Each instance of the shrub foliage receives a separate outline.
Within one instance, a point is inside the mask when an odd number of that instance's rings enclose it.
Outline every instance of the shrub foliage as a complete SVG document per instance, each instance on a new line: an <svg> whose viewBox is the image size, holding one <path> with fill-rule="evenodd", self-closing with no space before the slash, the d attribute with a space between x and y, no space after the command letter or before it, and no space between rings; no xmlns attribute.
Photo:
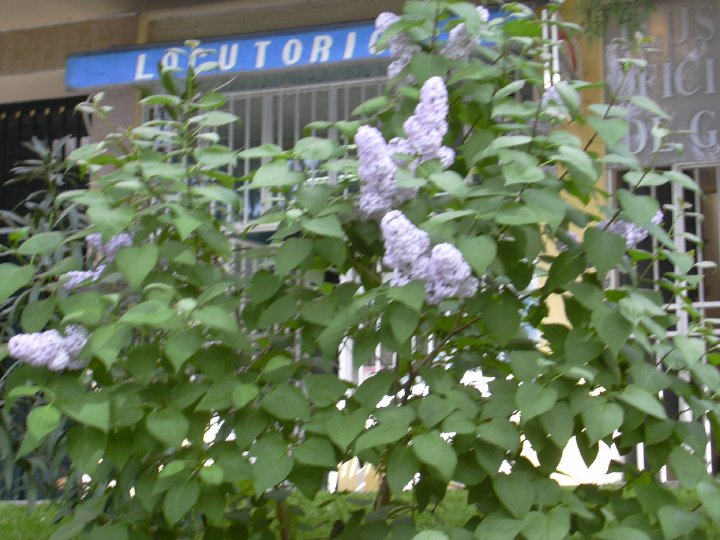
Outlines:
<svg viewBox="0 0 720 540"><path fill-rule="evenodd" d="M688 176L644 168L627 149L627 108L641 106L662 117L655 103L612 94L606 103L583 104L582 95L592 84L564 80L547 89L544 75L550 46L532 9L516 3L504 5L505 18L486 21L470 3L408 1L402 17L387 19L379 47L389 46L400 59L383 95L359 106L354 119L309 126L329 137L307 136L289 150L270 145L238 151L224 146L216 130L242 120L223 110L223 94L201 90L200 72L213 68L196 42L186 47L192 65L182 77L164 67L161 92L141 100L165 112L158 119L75 150L67 159L91 179L89 188L62 192L53 203L83 209L88 227L11 236L0 272L0 295L5 302L34 290L22 311L5 323L34 336L24 348L5 385L5 407L16 400L34 400L20 454L29 455L59 434L73 464L66 492L68 519L52 538L292 538L298 515L289 491L314 499L337 464L354 457L374 465L382 480L374 504L318 532L317 537L451 539L698 538L704 520L720 521L720 490L705 468L706 422L716 426L719 383L712 330L693 309L691 297L698 280L693 254L677 252L671 234L684 209L665 209L659 226L658 202L638 190L670 182L697 189ZM605 443L626 457L644 442L644 468L622 459L611 466L624 480L602 489L590 484L562 490L551 477L572 438L589 465ZM414 519L432 511L450 487L466 490L473 517L460 529ZM358 367L381 351L395 356L394 365L356 386L337 377L338 355L350 355ZM246 228L234 222L246 189L261 189L275 203ZM659 482L661 471L701 496L702 504L691 512L679 508L674 491ZM628 169L615 200L598 186L605 165ZM49 364L37 350L49 337L73 362ZM263 165L246 178L231 174L239 158L260 159ZM90 333L78 355L63 331L81 326ZM448 53L447 32L473 49L471 54ZM668 414L661 396L678 396L682 414ZM97 100L81 107L101 120L105 110ZM656 260L672 271L658 277L646 270ZM466 384L468 374L481 373L488 387ZM602 156L589 149L592 141L602 140L608 151ZM268 229L273 232L267 245L252 241ZM674 334L679 319L689 321L688 333ZM389 226L384 210L405 218ZM592 140L583 142L578 129L592 130ZM300 169L301 162L318 164L311 173ZM428 83L443 90L428 98Z"/></svg>

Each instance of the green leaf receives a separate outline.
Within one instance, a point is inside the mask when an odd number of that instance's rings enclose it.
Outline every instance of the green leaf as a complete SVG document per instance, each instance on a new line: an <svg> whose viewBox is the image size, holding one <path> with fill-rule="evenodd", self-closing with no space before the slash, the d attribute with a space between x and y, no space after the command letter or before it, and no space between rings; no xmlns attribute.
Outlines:
<svg viewBox="0 0 720 540"><path fill-rule="evenodd" d="M513 473L509 475L505 474L498 474L493 480L493 489L498 498L505 508L514 516L521 519L525 517L530 510L535 499L535 486L527 476L517 473Z"/></svg>
<svg viewBox="0 0 720 540"><path fill-rule="evenodd" d="M132 207L124 205L113 208L105 204L95 204L88 208L87 213L98 232L102 234L104 238L110 238L127 229L135 216L135 212Z"/></svg>
<svg viewBox="0 0 720 540"><path fill-rule="evenodd" d="M326 439L317 437L309 437L294 449L295 460L299 463L310 466L314 466L326 468L332 468L337 466L338 460L336 457L334 448L330 442Z"/></svg>
<svg viewBox="0 0 720 540"><path fill-rule="evenodd" d="M374 409L383 397L389 393L394 378L392 373L385 370L375 374L364 381L356 391L353 396L356 401L362 405L369 408Z"/></svg>
<svg viewBox="0 0 720 540"><path fill-rule="evenodd" d="M715 524L720 524L720 489L715 485L709 482L702 482L696 487L699 498L702 503L703 507Z"/></svg>
<svg viewBox="0 0 720 540"><path fill-rule="evenodd" d="M595 163L586 152L573 146L563 145L559 147L559 153L550 157L565 165L571 175L588 184L594 183L599 174L598 170Z"/></svg>
<svg viewBox="0 0 720 540"><path fill-rule="evenodd" d="M223 111L210 111L190 118L189 123L194 123L201 127L217 127L237 122L239 119L236 115Z"/></svg>
<svg viewBox="0 0 720 540"><path fill-rule="evenodd" d="M132 330L129 326L120 324L98 327L90 337L90 350L92 354L96 356L109 368L116 360L121 349L128 345L132 339Z"/></svg>
<svg viewBox="0 0 720 540"><path fill-rule="evenodd" d="M595 538L602 540L651 540L650 536L643 531L639 529L628 527L618 527L610 529L602 530L595 534Z"/></svg>
<svg viewBox="0 0 720 540"><path fill-rule="evenodd" d="M421 309L425 299L425 283L421 280L415 280L403 286L395 287L391 287L388 291L388 296L393 299L403 303L406 306L417 312Z"/></svg>
<svg viewBox="0 0 720 540"><path fill-rule="evenodd" d="M352 111L351 116L372 115L388 107L390 103L388 96L384 95L381 95L365 101L365 102L358 106Z"/></svg>
<svg viewBox="0 0 720 540"><path fill-rule="evenodd" d="M259 394L259 389L255 384L247 383L238 384L233 390L232 397L233 404L238 408L242 408L255 399Z"/></svg>
<svg viewBox="0 0 720 540"><path fill-rule="evenodd" d="M623 390L616 395L617 399L622 401L651 416L661 419L666 419L667 415L665 410L658 397L652 394L643 388L634 384L630 384Z"/></svg>
<svg viewBox="0 0 720 540"><path fill-rule="evenodd" d="M97 467L105 452L107 444L107 436L103 433L95 429L75 427L69 431L67 438L67 444L68 452L76 467L78 467L83 473L92 474Z"/></svg>
<svg viewBox="0 0 720 540"><path fill-rule="evenodd" d="M41 440L50 433L57 428L60 423L61 417L60 413L57 408L51 405L45 405L33 408L28 415L26 421L29 434L37 440Z"/></svg>
<svg viewBox="0 0 720 540"><path fill-rule="evenodd" d="M607 307L603 304L592 313L592 322L600 338L616 356L632 333L634 325L628 321L618 312Z"/></svg>
<svg viewBox="0 0 720 540"><path fill-rule="evenodd" d="M589 116L587 120L591 127L597 131L605 142L608 147L613 147L625 137L629 131L629 125L627 121L619 118L609 118L605 119L594 116Z"/></svg>
<svg viewBox="0 0 720 540"><path fill-rule="evenodd" d="M675 506L663 506L658 512L658 519L665 538L667 540L671 540L689 534L702 524L704 520L702 515L696 511L694 512L686 512Z"/></svg>
<svg viewBox="0 0 720 540"><path fill-rule="evenodd" d="M629 98L629 102L636 106L649 112L653 115L663 118L667 120L671 120L671 117L653 100L644 96L634 95Z"/></svg>
<svg viewBox="0 0 720 540"><path fill-rule="evenodd" d="M516 404L521 413L521 420L523 424L535 417L544 414L553 408L557 400L558 393L554 388L543 386L534 382L524 382L518 389L516 395Z"/></svg>
<svg viewBox="0 0 720 540"><path fill-rule="evenodd" d="M190 428L190 424L188 420L181 411L173 408L167 408L150 412L146 418L146 425L149 432L157 439L168 447L179 448L186 437Z"/></svg>
<svg viewBox="0 0 720 540"><path fill-rule="evenodd" d="M687 451L686 449L679 447L675 447L671 453L670 458L670 467L682 487L688 489L695 489L700 482L706 480L708 476L703 460Z"/></svg>
<svg viewBox="0 0 720 540"><path fill-rule="evenodd" d="M570 251L565 251L555 258L550 268L547 281L545 286L547 290L551 292L575 280L585 269L585 261L581 253Z"/></svg>
<svg viewBox="0 0 720 540"><path fill-rule="evenodd" d="M165 495L162 507L164 516L168 524L172 526L182 519L193 507L197 501L200 493L200 483L194 479L181 484L172 486Z"/></svg>
<svg viewBox="0 0 720 540"><path fill-rule="evenodd" d="M521 320L520 310L522 306L512 293L506 291L501 294L494 297L484 311L484 321L490 332L500 345L505 345L517 334Z"/></svg>
<svg viewBox="0 0 720 540"><path fill-rule="evenodd" d="M405 343L414 333L419 321L419 315L417 311L403 304L395 303L389 311L389 324L393 335L399 344Z"/></svg>
<svg viewBox="0 0 720 540"><path fill-rule="evenodd" d="M407 423L395 422L386 422L372 427L367 431L361 434L357 439L355 443L355 453L358 454L368 449L378 446L383 446L395 443L407 435L409 427Z"/></svg>
<svg viewBox="0 0 720 540"><path fill-rule="evenodd" d="M45 328L53 313L56 305L56 298L53 296L43 300L31 301L24 309L21 316L21 325L25 333L30 333L39 332Z"/></svg>
<svg viewBox="0 0 720 540"><path fill-rule="evenodd" d="M10 263L0 263L0 301L4 301L21 288L30 283L36 272L36 267L32 265L20 266Z"/></svg>
<svg viewBox="0 0 720 540"><path fill-rule="evenodd" d="M581 414L586 431L585 432L590 444L593 445L605 437L612 434L622 425L624 418L624 410L620 405L613 403L603 403L584 410Z"/></svg>
<svg viewBox="0 0 720 540"><path fill-rule="evenodd" d="M104 392L88 392L83 395L74 396L73 401L60 403L61 408L65 414L82 424L97 428L104 432L108 432L110 425L110 418L111 406L109 396Z"/></svg>
<svg viewBox="0 0 720 540"><path fill-rule="evenodd" d="M282 284L279 278L266 270L260 270L253 275L248 289L248 293L253 303L259 304L272 297L278 291Z"/></svg>
<svg viewBox="0 0 720 540"><path fill-rule="evenodd" d="M296 185L302 182L304 176L299 172L293 171L290 166L288 160L277 160L263 165L256 171L250 186L253 187L264 187L268 188L277 187L284 187Z"/></svg>
<svg viewBox="0 0 720 540"><path fill-rule="evenodd" d="M477 528L475 532L475 537L479 540L515 540L521 531L524 524L522 521L518 520L502 518L493 518L492 516L483 520Z"/></svg>
<svg viewBox="0 0 720 540"><path fill-rule="evenodd" d="M219 145L212 145L204 147L196 148L194 151L194 155L197 161L201 164L213 168L217 168L229 166L234 167L237 163L237 152L227 147Z"/></svg>
<svg viewBox="0 0 720 540"><path fill-rule="evenodd" d="M542 427L556 446L561 449L565 448L569 439L572 437L574 428L574 420L572 412L567 404L562 401L558 401L552 409L540 417L540 422Z"/></svg>
<svg viewBox="0 0 720 540"><path fill-rule="evenodd" d="M516 426L505 419L496 419L486 423L482 424L478 427L477 432L478 437L483 440L505 451L516 452L520 446L520 435Z"/></svg>
<svg viewBox="0 0 720 540"><path fill-rule="evenodd" d="M238 157L242 159L256 159L268 157L273 158L283 153L282 148L273 144L265 144L257 147L250 148L239 152Z"/></svg>
<svg viewBox="0 0 720 540"><path fill-rule="evenodd" d="M425 427L432 428L449 416L455 410L456 405L449 401L435 394L431 394L422 398L418 407L418 416Z"/></svg>
<svg viewBox="0 0 720 540"><path fill-rule="evenodd" d="M117 254L116 261L119 269L128 281L132 288L137 289L141 286L144 280L157 263L159 255L159 248L154 244L150 243L137 247L122 248Z"/></svg>
<svg viewBox="0 0 720 540"><path fill-rule="evenodd" d="M198 322L208 327L230 333L235 333L240 332L234 313L229 310L217 305L210 305L193 312L192 317Z"/></svg>
<svg viewBox="0 0 720 540"><path fill-rule="evenodd" d="M525 80L517 80L510 83L496 92L493 98L493 102L497 102L506 97L512 96L521 90L525 86L526 82Z"/></svg>
<svg viewBox="0 0 720 540"><path fill-rule="evenodd" d="M288 383L283 383L276 387L262 399L261 404L262 408L272 416L281 420L310 420L310 407L303 393L296 387Z"/></svg>
<svg viewBox="0 0 720 540"><path fill-rule="evenodd" d="M387 465L387 473L386 477L392 493L396 496L402 493L403 489L414 477L420 468L420 464L415 457L411 449L406 446L397 445L391 449Z"/></svg>
<svg viewBox="0 0 720 540"><path fill-rule="evenodd" d="M451 540L444 532L437 530L429 529L420 532L413 536L411 540Z"/></svg>
<svg viewBox="0 0 720 540"><path fill-rule="evenodd" d="M617 197L625 213L631 218L633 222L643 226L647 226L651 224L651 220L656 214L659 208L656 198L650 196L636 195L624 189L620 189L617 193Z"/></svg>
<svg viewBox="0 0 720 540"><path fill-rule="evenodd" d="M446 192L455 198L463 202L469 193L469 187L463 178L457 173L453 171L443 171L445 172L430 175L429 180L441 190Z"/></svg>
<svg viewBox="0 0 720 540"><path fill-rule="evenodd" d="M570 513L568 509L561 507L556 507L546 514L539 512L530 512L525 518L525 524L522 530L527 540L562 540L566 538L570 530Z"/></svg>
<svg viewBox="0 0 720 540"><path fill-rule="evenodd" d="M316 235L342 239L344 238L344 234L341 223L337 216L333 214L315 218L305 218L301 219L301 226L307 231Z"/></svg>
<svg viewBox="0 0 720 540"><path fill-rule="evenodd" d="M275 265L275 270L278 275L283 276L293 269L300 265L312 252L313 242L307 239L295 238L289 238L281 245L274 257Z"/></svg>
<svg viewBox="0 0 720 540"><path fill-rule="evenodd" d="M224 477L224 470L219 465L214 463L214 464L207 466L202 467L199 472L199 477L204 484L212 486L216 486L222 484Z"/></svg>
<svg viewBox="0 0 720 540"><path fill-rule="evenodd" d="M312 374L304 378L304 383L310 400L319 407L325 407L336 404L344 395L348 387L346 383L338 379L337 375L324 374Z"/></svg>
<svg viewBox="0 0 720 540"><path fill-rule="evenodd" d="M585 232L583 242L590 262L595 266L599 275L604 275L618 264L621 260L626 250L626 244L624 239L618 235L604 231L596 227L590 227Z"/></svg>
<svg viewBox="0 0 720 540"><path fill-rule="evenodd" d="M69 323L69 321L82 323L88 325L93 325L99 322L104 312L104 307L101 296L98 292L92 291L77 293L70 296L59 299L59 307L65 316L64 321Z"/></svg>
<svg viewBox="0 0 720 540"><path fill-rule="evenodd" d="M330 440L338 446L344 452L363 430L368 416L364 411L359 410L350 415L337 414L327 421L327 433Z"/></svg>
<svg viewBox="0 0 720 540"><path fill-rule="evenodd" d="M294 152L300 157L307 160L316 160L323 161L328 159L334 154L336 147L335 142L329 139L314 137L306 137L297 141L295 145Z"/></svg>
<svg viewBox="0 0 720 540"><path fill-rule="evenodd" d="M439 433L434 432L417 435L412 440L412 448L415 455L421 463L426 465L437 473L444 481L448 482L451 480L457 466L457 456L453 447L443 440Z"/></svg>
<svg viewBox="0 0 720 540"><path fill-rule="evenodd" d="M64 237L62 233L58 232L42 232L34 235L20 245L17 250L18 254L31 257L38 255L50 255L63 243Z"/></svg>
<svg viewBox="0 0 720 540"><path fill-rule="evenodd" d="M494 239L489 236L482 236L476 237L462 236L457 242L457 246L465 259L470 265L478 276L483 276L488 267L495 258L497 251L497 245Z"/></svg>
<svg viewBox="0 0 720 540"><path fill-rule="evenodd" d="M120 318L120 322L127 323L133 325L145 325L158 328L162 328L170 321L176 317L175 312L161 301L155 300L149 300L136 305L132 307Z"/></svg>
<svg viewBox="0 0 720 540"><path fill-rule="evenodd" d="M166 357L170 360L175 370L179 371L186 360L199 350L204 341L202 330L196 327L188 328L170 334L166 339L163 349Z"/></svg>
<svg viewBox="0 0 720 540"><path fill-rule="evenodd" d="M295 297L291 295L285 295L280 297L271 304L266 309L262 311L257 323L259 327L265 327L286 322L297 315L296 303L297 301Z"/></svg>

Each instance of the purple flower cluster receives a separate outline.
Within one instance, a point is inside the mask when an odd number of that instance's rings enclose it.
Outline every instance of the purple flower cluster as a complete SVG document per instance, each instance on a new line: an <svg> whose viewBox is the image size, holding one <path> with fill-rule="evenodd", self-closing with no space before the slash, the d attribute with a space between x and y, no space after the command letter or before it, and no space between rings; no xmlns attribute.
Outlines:
<svg viewBox="0 0 720 540"><path fill-rule="evenodd" d="M66 291L70 291L76 289L81 286L86 284L93 283L99 280L107 265L98 265L97 269L86 271L71 271L66 273L61 276L64 280L63 287Z"/></svg>
<svg viewBox="0 0 720 540"><path fill-rule="evenodd" d="M598 223L598 227L603 229L607 227L607 231L621 236L625 241L628 249L631 249L648 237L649 231L644 227L625 220L614 220L608 227L608 221L605 220ZM660 225L663 221L663 211L659 209L650 222L654 225Z"/></svg>
<svg viewBox="0 0 720 540"><path fill-rule="evenodd" d="M360 196L358 206L360 213L365 217L379 217L397 205L413 197L415 190L399 188L396 183L397 168L404 162L403 156L410 156L414 160L407 166L412 170L425 160L439 159L445 167L451 165L455 157L454 151L441 143L447 131L448 97L444 82L440 77L433 77L424 83L420 92L420 100L413 115L403 124L408 138L394 138L387 144L382 135L376 128L368 126L361 127L356 134L355 141L357 145L359 162L358 173L361 183Z"/></svg>
<svg viewBox="0 0 720 540"><path fill-rule="evenodd" d="M12 337L8 344L8 351L11 357L34 366L44 366L53 371L62 371L66 369L78 369L83 364L74 360L86 344L88 339L88 331L80 325L71 325L66 328L63 336L56 330L51 330L39 333L19 334Z"/></svg>
<svg viewBox="0 0 720 540"><path fill-rule="evenodd" d="M444 167L448 167L454 162L455 154L451 148L442 145L442 141L448 130L447 116L449 111L447 88L442 78L437 76L429 79L422 85L420 92L420 100L413 114L402 124L408 139L397 138L390 141L390 146L395 153L418 155L418 159L410 165L413 169L420 163L428 160L439 159Z"/></svg>
<svg viewBox="0 0 720 540"><path fill-rule="evenodd" d="M472 36L468 31L464 23L460 23L449 31L448 38L441 51L444 56L456 60L467 60L476 49L480 40L476 36ZM486 23L489 19L489 12L484 6L477 6L476 10L481 19Z"/></svg>
<svg viewBox="0 0 720 540"><path fill-rule="evenodd" d="M121 233L112 237L107 243L103 243L101 234L97 233L93 233L86 236L86 243L89 249L98 254L105 262L109 263L114 260L119 250L124 247L131 247L133 242L133 236L129 233ZM106 264L100 264L95 269L86 271L71 271L59 276L64 281L63 288L68 291L74 290L83 285L89 284L98 281L106 268Z"/></svg>
<svg viewBox="0 0 720 540"><path fill-rule="evenodd" d="M398 33L388 40L388 48L393 60L389 65L387 71L388 78L393 78L399 74L409 63L414 53L420 50L419 45L412 43L403 33ZM378 15L375 22L376 30L381 34L385 32L391 25L399 21L400 17L394 13L390 12L383 12Z"/></svg>
<svg viewBox="0 0 720 540"><path fill-rule="evenodd" d="M87 246L94 251L99 254L108 262L112 262L121 248L126 247L131 247L133 243L133 236L129 233L120 233L112 237L107 243L103 243L101 234L97 233L94 233L87 235L86 240Z"/></svg>
<svg viewBox="0 0 720 540"><path fill-rule="evenodd" d="M402 190L397 187L395 179L398 165L392 160L392 152L386 143L381 133L375 127L363 126L356 132L355 141L357 145L359 162L358 175L361 181L361 187L358 207L361 214L365 217L377 217L385 213L397 204L406 200L412 196L412 190Z"/></svg>
<svg viewBox="0 0 720 540"><path fill-rule="evenodd" d="M452 244L442 243L430 248L431 243L429 235L416 227L397 209L386 214L381 221L381 229L386 251L383 260L384 264L394 271L390 282L392 286L401 286L418 279L425 281L427 303L435 305L448 298L457 297L465 298L473 296L479 288L479 280L472 275L472 270L458 249Z"/></svg>

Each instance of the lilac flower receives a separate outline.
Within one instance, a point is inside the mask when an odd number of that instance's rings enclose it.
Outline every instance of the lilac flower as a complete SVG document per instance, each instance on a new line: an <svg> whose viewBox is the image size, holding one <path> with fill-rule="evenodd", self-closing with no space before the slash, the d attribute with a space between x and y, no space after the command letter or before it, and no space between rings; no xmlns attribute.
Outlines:
<svg viewBox="0 0 720 540"><path fill-rule="evenodd" d="M430 250L430 239L428 234L414 226L400 211L394 210L385 215L381 221L381 230L386 251L382 262L394 271L389 283L394 286L401 286L417 279L424 280L428 304L438 304L447 298L456 297L466 298L474 295L479 287L479 280L472 275L472 270L456 247L448 243L438 244Z"/></svg>
<svg viewBox="0 0 720 540"><path fill-rule="evenodd" d="M601 221L597 226L622 237L625 241L628 249L632 249L649 236L649 231L644 227L625 220L614 220L608 227L608 220ZM662 210L658 210L651 220L652 225L660 225L664 218Z"/></svg>
<svg viewBox="0 0 720 540"><path fill-rule="evenodd" d="M451 148L442 145L442 141L448 130L447 117L449 110L447 89L442 77L432 77L425 82L421 88L420 95L420 100L412 116L407 119L403 126L408 139L396 138L390 141L389 147L394 154L414 155L418 157L407 166L412 171L422 162L434 159L439 159L444 167L448 167L454 162L455 154ZM397 163L398 158L393 156Z"/></svg>
<svg viewBox="0 0 720 540"><path fill-rule="evenodd" d="M13 358L37 367L45 366L54 371L61 371L69 368L74 369L82 366L74 360L88 341L88 332L84 327L77 325L71 325L65 331L65 336L61 335L57 330L51 330L39 333L19 334L12 337L8 343L8 352Z"/></svg>
<svg viewBox="0 0 720 540"><path fill-rule="evenodd" d="M472 274L472 270L460 252L453 244L443 243L435 246L432 250L426 276L425 275L427 299L430 304L438 304L446 298L455 297L471 297L478 291L479 281Z"/></svg>
<svg viewBox="0 0 720 540"><path fill-rule="evenodd" d="M408 277L407 281L414 279L413 264L430 250L430 237L426 232L417 228L398 210L393 210L385 215L382 219L380 225L386 249L383 259L385 265L395 270L398 274L398 279L402 280L404 275Z"/></svg>
<svg viewBox="0 0 720 540"><path fill-rule="evenodd" d="M86 238L86 243L88 247L99 254L109 262L112 262L120 249L124 247L131 247L133 243L133 236L129 233L120 233L114 236L106 243L102 243L102 236L98 233L91 233Z"/></svg>
<svg viewBox="0 0 720 540"><path fill-rule="evenodd" d="M66 273L61 276L61 279L65 279L63 287L66 291L70 291L79 288L80 286L89 284L98 281L105 269L107 265L99 265L96 269L87 271L71 271Z"/></svg>
<svg viewBox="0 0 720 540"><path fill-rule="evenodd" d="M391 152L382 135L377 129L369 126L362 126L356 134L355 141L357 145L359 162L358 175L361 181L360 199L358 204L361 214L368 217L381 215L392 208L397 189L395 183L395 178L397 166L393 160Z"/></svg>
<svg viewBox="0 0 720 540"><path fill-rule="evenodd" d="M399 74L409 63L414 53L420 50L419 45L412 43L403 33L398 33L389 39L388 44L388 48L393 60L389 65L387 71L388 78L393 78ZM400 20L399 16L390 12L383 12L376 18L375 25L377 31L381 34L385 32L390 26Z"/></svg>
<svg viewBox="0 0 720 540"><path fill-rule="evenodd" d="M441 50L441 54L451 59L458 60L467 60L476 49L480 40L468 32L464 23L460 23L449 31L448 39ZM476 9L481 19L486 23L489 19L489 12L484 6L478 6Z"/></svg>

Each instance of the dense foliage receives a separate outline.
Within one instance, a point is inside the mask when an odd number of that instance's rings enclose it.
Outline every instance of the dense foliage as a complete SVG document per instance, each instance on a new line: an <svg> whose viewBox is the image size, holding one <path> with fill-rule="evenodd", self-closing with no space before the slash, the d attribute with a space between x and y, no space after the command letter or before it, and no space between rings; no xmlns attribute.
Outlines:
<svg viewBox="0 0 720 540"><path fill-rule="evenodd" d="M359 107L356 120L310 125L330 137L307 136L289 150L270 145L238 151L223 146L215 130L240 120L224 110L221 93L201 91L198 74L213 68L197 43L188 46L191 66L181 79L169 67L162 70L163 93L147 96L142 104L164 109L165 116L74 151L68 160L93 178L91 188L64 192L54 202L84 207L89 224L82 232L45 231L13 240L7 253L16 259L0 266L1 297L37 290L18 319L25 336L10 341L10 352L20 360L6 383L6 402L36 396L21 454L32 453L60 430L74 467L67 489L71 519L52 536L57 540L84 533L90 538L292 538L298 510L288 493L314 498L338 463L353 457L373 464L383 478L374 504L318 531L317 537L446 539L699 538L704 520L720 521L720 489L706 471L704 417L716 425L719 383L712 331L694 312L689 293L698 282L692 255L677 252L669 233L683 209L664 209L638 189L673 181L695 190L693 180L681 174L646 170L626 149L626 107L635 106L663 115L651 101L614 95L606 104L583 105L581 94L592 85L577 80L544 85L548 48L533 10L516 3L503 6L507 18L489 20L470 3L409 1L402 16L381 16L382 41L395 55L386 94ZM589 464L605 442L626 456L645 443L645 467L640 471L631 461L614 463L625 482L601 489L590 485L562 489L550 478L572 436ZM473 516L463 527L426 526L414 517L431 512L451 484L466 491ZM381 350L394 355L396 364L355 386L337 378L339 350L361 365ZM238 212L245 189L262 189L276 203L244 229L225 218ZM684 488L701 494L702 505L689 512L679 507L674 492L657 481L665 466ZM615 202L597 185L605 164L628 169ZM229 172L240 157L264 161L251 176L238 178ZM667 414L659 394L680 396L685 420ZM648 261L666 261L673 270L656 280L645 271ZM480 372L489 380L487 390L463 383L466 374ZM671 334L681 314L690 320L689 335ZM609 150L602 158L588 148L598 136ZM253 244L256 232L273 230L269 245ZM670 313L660 290L682 299ZM583 125L597 133L585 144L575 131ZM320 163L318 171L298 170L296 162ZM97 101L82 105L86 112L104 113ZM81 329L88 330L87 343L78 351ZM549 302L562 306L563 317L549 311Z"/></svg>

